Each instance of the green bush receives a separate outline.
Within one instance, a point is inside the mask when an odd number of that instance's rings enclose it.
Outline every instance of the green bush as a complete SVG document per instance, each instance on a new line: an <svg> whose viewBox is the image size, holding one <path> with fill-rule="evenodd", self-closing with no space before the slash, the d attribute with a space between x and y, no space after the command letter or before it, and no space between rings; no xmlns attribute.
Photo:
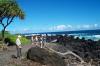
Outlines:
<svg viewBox="0 0 100 66"><path fill-rule="evenodd" d="M7 30L5 33L5 38L7 42L8 40L9 44L13 45L14 43L15 45L16 40L18 35L10 34ZM25 37L23 35L21 38L21 42L23 45L26 44L30 44L31 41ZM0 38L1 36L1 31L0 33Z"/></svg>
<svg viewBox="0 0 100 66"><path fill-rule="evenodd" d="M20 40L21 40L21 42L23 45L28 44L30 44L30 40L25 37L22 36ZM11 40L11 42L15 43L17 38L17 35L11 35L7 37Z"/></svg>
<svg viewBox="0 0 100 66"><path fill-rule="evenodd" d="M27 37L22 37L21 40L22 44L30 44L32 42L28 39L25 38Z"/></svg>

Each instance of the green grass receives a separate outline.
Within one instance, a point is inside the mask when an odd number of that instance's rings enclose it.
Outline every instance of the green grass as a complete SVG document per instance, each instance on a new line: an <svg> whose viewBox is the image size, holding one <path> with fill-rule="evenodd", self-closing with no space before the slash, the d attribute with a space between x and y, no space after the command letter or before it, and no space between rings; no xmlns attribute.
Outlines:
<svg viewBox="0 0 100 66"><path fill-rule="evenodd" d="M21 42L23 45L28 44L30 44L31 41L25 37L22 36L20 40L21 40ZM17 38L17 35L11 35L7 37L10 38L11 41L15 43Z"/></svg>
<svg viewBox="0 0 100 66"><path fill-rule="evenodd" d="M11 42L15 43L18 35L10 34L9 32L5 32L5 38L9 38ZM29 44L31 44L31 41L25 37L23 35L20 40L22 41L20 42L24 45ZM0 35L1 37L1 32Z"/></svg>

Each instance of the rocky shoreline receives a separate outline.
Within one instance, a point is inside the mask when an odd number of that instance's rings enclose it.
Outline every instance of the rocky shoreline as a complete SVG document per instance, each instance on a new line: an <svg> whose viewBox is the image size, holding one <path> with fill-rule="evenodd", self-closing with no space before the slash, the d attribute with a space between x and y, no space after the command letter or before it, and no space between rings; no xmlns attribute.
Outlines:
<svg viewBox="0 0 100 66"><path fill-rule="evenodd" d="M9 47L8 51L5 51L1 52L0 50L0 66L15 66L13 65L18 66L43 66L43 64L41 64L41 63L29 60L27 60L24 56L24 58L20 60L21 59L12 58L12 55L16 55L16 47L14 46L10 46L12 47ZM71 55L67 55L65 61L67 66L69 65L70 66L90 66L90 63L91 65L92 66L99 66L99 65L97 62L96 65L91 63L94 63L93 62L85 63L81 64L75 57ZM65 47L61 45L57 45L54 43L55 44L49 43L51 44L47 44L47 47L54 49L56 51L62 52L66 52L68 49L69 48L65 48ZM23 46L22 52L25 57L25 54L28 50L30 48L35 45L25 45L27 46ZM47 66L49 65L44 65ZM100 62L99 60L98 62ZM59 49L60 48L62 49Z"/></svg>

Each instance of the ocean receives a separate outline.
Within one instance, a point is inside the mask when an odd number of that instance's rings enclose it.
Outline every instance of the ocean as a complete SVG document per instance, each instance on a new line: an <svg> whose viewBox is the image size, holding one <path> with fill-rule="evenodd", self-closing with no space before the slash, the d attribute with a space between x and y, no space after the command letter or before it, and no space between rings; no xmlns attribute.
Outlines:
<svg viewBox="0 0 100 66"><path fill-rule="evenodd" d="M84 35L84 36L79 35L81 36L74 36L74 38L79 37L81 39L83 36L86 40L90 39L96 41L100 40L100 35L95 35L89 36L85 35L87 36Z"/></svg>
<svg viewBox="0 0 100 66"><path fill-rule="evenodd" d="M74 35L74 37L76 38L76 37L79 37L81 39L83 36L87 41L89 39L96 41L100 40L100 29L96 29L96 30L80 30L80 31L74 31L74 32L73 31L71 35ZM70 35L70 34L69 35Z"/></svg>
<svg viewBox="0 0 100 66"><path fill-rule="evenodd" d="M69 31L62 31L50 32L46 32L32 33L25 33L27 34L24 33L23 35L27 35L38 34L42 34L55 35L61 35L65 34L70 35L74 35L74 37L79 37L80 38L84 37L86 40L91 39L95 41L96 41L100 40L100 29L95 29L93 30L83 30Z"/></svg>
<svg viewBox="0 0 100 66"><path fill-rule="evenodd" d="M51 34L63 34L74 35L74 37L79 37L81 39L83 36L86 40L90 39L96 41L100 40L100 29L95 29L93 30L83 30L71 31L65 31L53 32L46 32L44 33Z"/></svg>

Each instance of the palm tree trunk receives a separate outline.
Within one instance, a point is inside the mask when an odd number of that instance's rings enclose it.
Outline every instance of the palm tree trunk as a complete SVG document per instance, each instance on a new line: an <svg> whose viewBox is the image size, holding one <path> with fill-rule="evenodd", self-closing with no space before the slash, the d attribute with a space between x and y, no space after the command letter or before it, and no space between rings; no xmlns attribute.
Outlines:
<svg viewBox="0 0 100 66"><path fill-rule="evenodd" d="M4 36L5 33L5 29L6 29L5 27L2 31L2 41L4 45L5 35Z"/></svg>

